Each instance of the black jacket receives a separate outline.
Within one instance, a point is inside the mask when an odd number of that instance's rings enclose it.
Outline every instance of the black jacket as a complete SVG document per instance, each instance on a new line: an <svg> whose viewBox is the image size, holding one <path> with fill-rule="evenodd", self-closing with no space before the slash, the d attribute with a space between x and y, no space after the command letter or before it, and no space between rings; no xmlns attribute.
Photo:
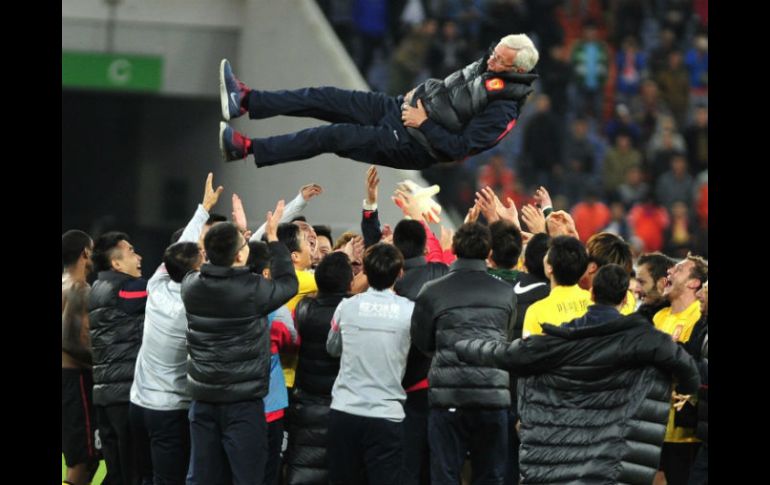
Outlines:
<svg viewBox="0 0 770 485"><path fill-rule="evenodd" d="M448 275L425 284L417 298L411 320L411 335L413 344L422 351L433 356L429 374L429 398L431 407L447 408L451 407L500 409L510 407L509 377L508 372L491 366L472 366L458 360L454 346L456 341L477 337L504 343L509 341L515 316L515 295L510 285L488 274L483 260L459 259L452 264Z"/></svg>
<svg viewBox="0 0 770 485"><path fill-rule="evenodd" d="M273 261L271 265L272 280L250 272L248 267L226 267L204 264L199 272L189 272L182 282L181 292L188 319L187 341L188 355L187 383L192 399L209 402L226 403L250 400L264 397L268 389L270 366L270 336L267 315L284 304L298 292L298 283L288 250L282 243L269 242Z"/></svg>
<svg viewBox="0 0 770 485"><path fill-rule="evenodd" d="M444 79L429 79L416 87L412 100L412 105L416 106L417 100L421 100L429 118L420 129L408 128L409 134L438 161L443 162L458 160L491 147L501 139L498 135L508 133L503 129L517 118L527 97L534 89L530 86L537 78L538 74L507 72L499 73L487 71L486 56L451 74ZM494 132L493 143L484 147L472 147L470 152L459 150L441 143L436 143L436 135L430 133L431 123L435 123L451 133L458 134L464 132L472 120L494 105L498 109L492 110L500 113L501 118L483 129ZM502 108L501 104L510 105L506 108ZM489 121L492 122L496 116L492 116ZM474 138L470 133L468 138Z"/></svg>
<svg viewBox="0 0 770 485"><path fill-rule="evenodd" d="M627 483L650 484L657 469L670 406L670 377L678 379L678 392L691 393L698 389L699 377L695 363L683 348L672 342L670 336L655 329L640 315L633 314L601 325L582 328L557 327L543 324L545 335L516 340L511 345L477 339L457 343L456 348L461 359L478 365L498 365L521 376L518 392L521 427L520 467L523 483Z"/></svg>
<svg viewBox="0 0 770 485"><path fill-rule="evenodd" d="M395 284L394 291L399 295L407 298L412 301L416 301L418 294L426 283L437 279L447 274L450 268L445 264L433 262L428 263L424 255L404 260L404 274ZM406 369L402 382L402 386L406 390L423 380L427 378L432 360L412 344L408 353Z"/></svg>
<svg viewBox="0 0 770 485"><path fill-rule="evenodd" d="M331 391L339 370L340 358L330 356L326 350L326 343L333 315L339 303L349 295L343 294L328 294L320 293L317 297L302 298L295 309L295 325L299 333L301 341L296 377L289 413L289 441L285 459L287 466L287 483L291 485L296 484L328 484L327 448L328 420L331 401Z"/></svg>
<svg viewBox="0 0 770 485"><path fill-rule="evenodd" d="M100 273L91 290L89 298L89 307L90 332L93 360L93 403L102 406L129 402L130 389L133 381L136 358L142 342L144 317L147 296L146 287L146 280L114 271L104 271Z"/></svg>
<svg viewBox="0 0 770 485"><path fill-rule="evenodd" d="M309 393L327 396L331 396L332 387L339 371L340 357L332 357L326 350L326 342L335 310L346 294L321 294L316 297L302 298L295 309L295 325L300 336L301 343L295 381L295 387L300 388Z"/></svg>

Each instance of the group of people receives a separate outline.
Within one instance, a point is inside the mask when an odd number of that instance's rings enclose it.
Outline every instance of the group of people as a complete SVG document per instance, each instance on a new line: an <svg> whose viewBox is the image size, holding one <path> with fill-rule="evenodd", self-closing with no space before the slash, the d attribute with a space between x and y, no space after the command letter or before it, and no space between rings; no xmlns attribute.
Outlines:
<svg viewBox="0 0 770 485"><path fill-rule="evenodd" d="M583 244L568 213L552 210L547 190L538 189L539 208L519 214L514 204L504 204L490 188L480 191L463 224L454 234L442 227L440 239L432 231L416 197L400 190L394 199L407 217L392 227L380 224L377 206L379 177L375 166L368 169L360 235L348 232L335 242L328 227L310 225L300 212L323 188L309 183L287 204L280 200L259 230L249 231L241 199L234 194L231 222L210 213L223 191L207 176L203 198L186 227L176 232L149 282L141 277L141 258L125 233L107 232L94 241L81 230L62 234L62 445L69 484L88 484L101 454L108 468L104 483L267 483L461 483L465 458L470 457L473 483L650 483L664 474L669 484L686 483L691 466L703 472L708 452L695 437L692 423L678 423L679 410L696 403L703 369L707 369L706 282L709 268L703 259L692 255L677 263L660 254L644 255L634 272L629 244L611 233L594 234ZM249 112L251 119L283 115L316 117L333 124L282 136L250 139L222 123L219 146L226 161L253 156L258 167L302 159L326 152L392 167L413 169L456 160L493 147L512 129L536 75L537 50L526 35L505 36L487 55L443 80L429 80L399 98L327 88L274 92L253 90L237 79L226 59L220 65L222 111L226 121ZM88 283L92 269L98 272L93 286Z"/></svg>

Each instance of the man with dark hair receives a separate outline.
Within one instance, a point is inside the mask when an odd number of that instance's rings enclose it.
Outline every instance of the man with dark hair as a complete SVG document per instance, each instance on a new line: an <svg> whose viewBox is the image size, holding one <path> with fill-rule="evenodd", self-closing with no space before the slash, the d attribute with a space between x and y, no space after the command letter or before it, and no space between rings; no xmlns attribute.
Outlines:
<svg viewBox="0 0 770 485"><path fill-rule="evenodd" d="M630 245L619 236L608 232L601 232L592 235L588 240L586 244L586 249L588 253L589 259L588 267L584 276L580 282L581 287L585 289L590 290L592 286L592 280L598 269L607 264L613 263L619 265L625 269L630 276L633 269L633 259L630 248ZM622 315L628 315L636 310L636 302L633 292L629 291L624 306L621 310Z"/></svg>
<svg viewBox="0 0 770 485"><path fill-rule="evenodd" d="M369 163L374 160L381 165L406 169L423 169L439 162L459 161L497 145L513 128L537 74L532 72L538 60L538 53L532 41L524 34L505 36L482 58L441 80L429 79L403 96L391 97L380 93L348 91L330 87L304 89L292 91L267 91L253 90L235 77L228 61L223 59L220 66L220 90L223 118L229 120L247 113L251 119L263 119L281 115L311 117L326 121L330 124L279 136L249 139L222 122L220 126L220 150L225 161L241 160L253 153L257 168L310 158L321 153L331 153Z"/></svg>
<svg viewBox="0 0 770 485"><path fill-rule="evenodd" d="M288 248L295 271L295 275L298 281L298 290L286 304L289 311L294 311L299 301L310 294L317 292L317 285L313 274L310 270L312 263L312 251L308 238L309 232L303 230L298 223L283 223L278 226L277 233L278 240ZM286 384L289 389L293 388L297 364L297 355L295 350L289 351L284 349L281 353L281 363Z"/></svg>
<svg viewBox="0 0 770 485"><path fill-rule="evenodd" d="M332 252L333 239L331 229L329 226L323 225L314 225L312 227L316 234L316 250L313 256L313 267L317 267L321 260L323 259Z"/></svg>
<svg viewBox="0 0 770 485"><path fill-rule="evenodd" d="M318 295L300 300L295 310L295 323L302 342L300 349L295 383L290 410L290 430L286 456L287 470L286 483L291 484L328 483L328 426L332 388L339 371L340 356L331 356L325 348L331 320L339 303L349 295L354 273L347 255L341 252L333 252L321 260L314 274L318 289Z"/></svg>
<svg viewBox="0 0 770 485"><path fill-rule="evenodd" d="M189 484L220 483L229 467L234 483L262 483L265 467L267 440L263 398L268 393L270 351L267 315L286 303L296 291L297 284L288 250L278 240L276 232L285 205L281 199L273 212L268 212L266 228L268 242L273 259L270 280L251 273L246 265L249 253L248 243L233 223L220 223L211 228L203 240L209 260L198 272L191 272L183 279L181 292L188 319L187 341L188 349L187 388L193 398L190 408L191 462L187 480Z"/></svg>
<svg viewBox="0 0 770 485"><path fill-rule="evenodd" d="M698 371L692 358L666 335L654 329L645 318L638 314L622 317L619 310L626 295L629 280L625 268L610 263L600 269L594 281L594 297L596 302L585 315L560 326L543 323L543 335L536 335L507 344L487 339L463 340L454 346L461 361L479 365L499 366L519 375L520 453L520 483L610 483L651 484L657 466L670 394L669 387L672 376L677 379L680 392L693 392L698 386Z"/></svg>
<svg viewBox="0 0 770 485"><path fill-rule="evenodd" d="M511 403L508 372L486 366L472 366L459 362L453 344L462 339L480 336L500 342L510 341L515 312L513 287L488 274L485 262L491 251L491 234L487 227L478 223L465 223L453 236L453 249L458 258L451 266L447 275L424 285L416 300L411 327L412 340L420 350L433 357L429 374L429 399L430 403L428 435L431 455L431 479L433 483L459 483L466 452L470 450L474 483L501 483L504 477L508 445L508 409Z"/></svg>
<svg viewBox="0 0 770 485"><path fill-rule="evenodd" d="M695 325L701 318L700 303L695 295L708 278L708 264L703 258L688 253L687 257L668 270L667 281L663 296L671 303L670 307L663 308L654 315L653 320L655 328L670 335L673 341L685 344L689 342ZM675 422L675 410L672 405L670 413L660 464L660 470L665 476L666 482L672 485L686 484L690 470L701 442L696 438L696 428L688 426L677 426ZM691 394L686 391L679 394Z"/></svg>
<svg viewBox="0 0 770 485"><path fill-rule="evenodd" d="M589 306L586 314L562 325L574 328L583 328L622 318L620 311L626 300L630 279L625 269L618 265L610 263L601 267L594 276L591 294L594 304Z"/></svg>
<svg viewBox="0 0 770 485"><path fill-rule="evenodd" d="M414 302L395 294L392 288L403 267L403 256L393 245L378 243L365 250L363 269L371 286L367 291L342 301L334 313L326 344L327 352L333 356L341 356L339 373L333 386L328 436L329 483L359 483L364 468L368 483L400 485L402 472L403 428L405 392L401 384L405 369L410 340L409 329Z"/></svg>
<svg viewBox="0 0 770 485"><path fill-rule="evenodd" d="M549 249L544 260L545 273L550 278L551 288L549 296L532 304L528 309L524 320L522 337L526 337L542 333L541 324L546 323L559 325L583 315L591 303L589 292L579 287L578 282L585 272L588 265L588 255L582 242L572 236L558 236L551 239Z"/></svg>
<svg viewBox="0 0 770 485"><path fill-rule="evenodd" d="M663 295L667 282L668 270L676 264L675 260L659 252L655 252L641 255L637 262L637 279L641 286L642 291L641 304L638 311L646 316L651 320L654 315L663 308L671 304Z"/></svg>
<svg viewBox="0 0 770 485"><path fill-rule="evenodd" d="M178 242L171 245L164 251L163 260L147 284L148 293L144 321L142 343L137 356L134 378L130 393L130 407L131 421L136 428L145 430L150 439L149 450L152 459L153 479L156 483L173 484L184 484L189 462L190 446L188 411L191 399L186 387L187 363L187 318L181 295L181 282L188 272L198 270L203 262L198 240L205 224L210 220L210 210L217 202L224 187L213 188L213 174L209 173L205 182L203 198L189 222L183 229Z"/></svg>
<svg viewBox="0 0 770 485"><path fill-rule="evenodd" d="M73 485L84 485L89 482L98 465L98 457L95 443L94 414L92 400L93 374L91 368L92 361L87 306L90 290L87 278L93 267L91 257L93 242L88 234L79 230L70 230L62 234L62 434L62 451L67 467L66 480Z"/></svg>
<svg viewBox="0 0 770 485"><path fill-rule="evenodd" d="M130 390L133 382L136 359L142 341L144 316L147 297L146 280L141 277L141 257L134 249L127 234L120 232L108 232L97 239L94 246L93 259L96 268L99 272L89 297L90 334L92 343L94 383L93 396L97 414L103 455L107 465L108 480L116 480L126 484L132 484L152 477L151 462L146 434L142 433L131 425L129 417Z"/></svg>
<svg viewBox="0 0 770 485"><path fill-rule="evenodd" d="M402 483L410 485L428 481L430 464L427 434L429 405L428 404L428 373L432 360L412 344L409 351L406 369L402 384L407 394L404 425L404 475ZM446 264L434 262L427 262L425 255L427 236L425 227L419 221L403 219L397 224L393 233L393 243L400 250L404 257L404 275L397 280L394 289L396 293L416 302L418 294L427 282L435 280L445 275L450 270Z"/></svg>

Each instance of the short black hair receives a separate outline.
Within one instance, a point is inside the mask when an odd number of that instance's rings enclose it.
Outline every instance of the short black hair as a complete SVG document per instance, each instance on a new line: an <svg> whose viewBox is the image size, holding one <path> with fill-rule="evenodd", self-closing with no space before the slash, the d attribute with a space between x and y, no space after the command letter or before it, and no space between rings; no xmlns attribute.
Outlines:
<svg viewBox="0 0 770 485"><path fill-rule="evenodd" d="M547 253L550 241L550 236L545 233L537 233L530 238L524 251L524 265L528 273L543 279L548 279L545 273L543 260Z"/></svg>
<svg viewBox="0 0 770 485"><path fill-rule="evenodd" d="M334 241L333 241L331 227L327 225L312 225L313 229L317 236L323 236L327 238L332 245Z"/></svg>
<svg viewBox="0 0 770 485"><path fill-rule="evenodd" d="M210 263L214 265L228 267L232 266L238 251L240 243L240 234L238 229L233 223L227 222L222 222L212 226L204 238L204 247Z"/></svg>
<svg viewBox="0 0 770 485"><path fill-rule="evenodd" d="M214 225L216 223L221 222L225 222L227 221L227 217L221 214L213 212L209 212L209 217L206 222L205 225L210 226Z"/></svg>
<svg viewBox="0 0 770 485"><path fill-rule="evenodd" d="M261 275L264 269L269 267L272 260L272 256L269 245L265 242L259 241L251 241L248 243L250 251L247 261L247 265L252 273L259 274Z"/></svg>
<svg viewBox="0 0 770 485"><path fill-rule="evenodd" d="M178 242L182 235L184 231L185 227L182 227L173 232L170 238L170 244L174 244Z"/></svg>
<svg viewBox="0 0 770 485"><path fill-rule="evenodd" d="M174 282L181 283L185 275L194 268L199 261L201 254L197 243L193 242L179 242L169 246L165 251L163 257L163 262L169 275Z"/></svg>
<svg viewBox="0 0 770 485"><path fill-rule="evenodd" d="M633 259L629 244L621 237L615 234L607 232L602 232L592 235L588 240L586 246L589 256L589 262L594 262L599 267L612 263L621 265L629 274L633 267Z"/></svg>
<svg viewBox="0 0 770 485"><path fill-rule="evenodd" d="M547 255L547 263L552 267L554 279L558 285L567 286L576 285L586 271L588 264L588 254L585 247L582 242L575 238L570 236L558 236L550 240L549 249Z"/></svg>
<svg viewBox="0 0 770 485"><path fill-rule="evenodd" d="M280 223L277 228L277 239L288 248L290 252L300 252L300 241L299 241L301 230L299 226L292 223Z"/></svg>
<svg viewBox="0 0 770 485"><path fill-rule="evenodd" d="M627 293L630 279L627 271L621 266L617 264L611 263L600 267L593 279L592 291L595 303L603 305L617 306L621 304Z"/></svg>
<svg viewBox="0 0 770 485"><path fill-rule="evenodd" d="M78 260L85 249L90 247L92 243L91 237L83 231L75 229L71 229L62 234L62 264L63 268L71 265L78 261Z"/></svg>
<svg viewBox="0 0 770 485"><path fill-rule="evenodd" d="M522 248L522 236L520 231L513 223L503 220L498 220L489 226L491 236L492 260L498 267L506 269L513 269L517 264Z"/></svg>
<svg viewBox="0 0 770 485"><path fill-rule="evenodd" d="M318 265L315 270L314 276L319 292L331 294L348 293L353 279L353 272L351 264L346 254L342 252L332 252L325 257Z"/></svg>
<svg viewBox="0 0 770 485"><path fill-rule="evenodd" d="M303 215L298 215L294 217L288 222L292 223L296 221L307 222L307 220L305 216Z"/></svg>
<svg viewBox="0 0 770 485"><path fill-rule="evenodd" d="M657 282L660 278L667 277L669 269L673 267L676 263L676 261L663 253L657 252L642 254L637 261L637 268L647 264L648 270L654 282Z"/></svg>
<svg viewBox="0 0 770 485"><path fill-rule="evenodd" d="M110 231L98 237L94 244L94 248L92 258L96 271L107 271L112 269L111 261L113 258L113 254L119 243L123 240L129 241L129 237L126 233L115 231Z"/></svg>
<svg viewBox="0 0 770 485"><path fill-rule="evenodd" d="M491 234L488 227L477 222L464 224L458 229L453 238L453 249L458 258L487 260L491 247Z"/></svg>
<svg viewBox="0 0 770 485"><path fill-rule="evenodd" d="M408 259L420 256L424 254L427 239L426 232L421 223L415 220L403 219L396 226L393 233L393 243L401 252L404 258Z"/></svg>
<svg viewBox="0 0 770 485"><path fill-rule="evenodd" d="M378 243L369 247L364 254L364 271L367 276L368 282L371 287L377 290L383 290L392 287L403 266L404 258L400 251L393 245L385 243Z"/></svg>

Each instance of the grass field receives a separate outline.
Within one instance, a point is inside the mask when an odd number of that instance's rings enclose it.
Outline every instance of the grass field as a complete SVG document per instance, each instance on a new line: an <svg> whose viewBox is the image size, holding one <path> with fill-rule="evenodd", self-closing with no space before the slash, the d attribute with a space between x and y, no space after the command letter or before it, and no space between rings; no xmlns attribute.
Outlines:
<svg viewBox="0 0 770 485"><path fill-rule="evenodd" d="M100 485L102 482L106 473L106 469L105 462L102 460L92 482L92 485ZM62 480L66 479L66 467L63 455L62 456Z"/></svg>

